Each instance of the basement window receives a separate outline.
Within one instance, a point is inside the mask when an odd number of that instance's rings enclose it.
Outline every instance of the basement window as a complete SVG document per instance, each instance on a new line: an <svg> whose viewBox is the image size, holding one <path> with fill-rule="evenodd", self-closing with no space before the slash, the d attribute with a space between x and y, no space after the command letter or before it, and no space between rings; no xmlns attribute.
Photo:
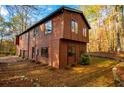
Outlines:
<svg viewBox="0 0 124 93"><path fill-rule="evenodd" d="M48 34L52 32L52 21L50 20L51 21L47 21L45 24L45 34Z"/></svg>
<svg viewBox="0 0 124 93"><path fill-rule="evenodd" d="M71 21L71 27L73 33L74 31L77 35L78 31L78 23L74 20Z"/></svg>
<svg viewBox="0 0 124 93"><path fill-rule="evenodd" d="M41 50L41 56L44 57L48 57L48 47L42 47Z"/></svg>

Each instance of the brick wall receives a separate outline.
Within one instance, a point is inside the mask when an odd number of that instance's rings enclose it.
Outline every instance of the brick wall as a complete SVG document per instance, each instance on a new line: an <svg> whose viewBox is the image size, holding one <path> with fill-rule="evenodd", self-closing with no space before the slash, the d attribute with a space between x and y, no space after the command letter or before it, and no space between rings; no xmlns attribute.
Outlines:
<svg viewBox="0 0 124 93"><path fill-rule="evenodd" d="M48 65L58 68L64 67L67 63L67 46L70 42L75 44L76 46L76 65L79 61L80 53L80 46L82 45L84 48L84 53L86 50L86 42L90 41L88 40L89 36L87 31L87 37L84 37L84 36L82 31L84 26L85 27L88 29L88 28L85 24L85 23L80 14L74 13L67 11L62 12L64 13L58 14L52 18L51 17L52 23L53 28L51 33L46 35L44 31L45 31L45 23L43 23L37 26L39 29L39 34L36 36L35 37L33 36L34 28L24 34L20 36L19 37L19 47L17 44L17 51L19 56L20 49L28 50L30 52L25 55L30 57L27 58L43 62L44 63L48 63ZM77 20L78 24L78 33L76 34L71 31L71 19L73 19ZM41 47L48 47L48 58L46 57L42 57L41 54ZM36 52L38 49L39 51L39 55L36 55L36 53L32 59L32 47L35 47ZM27 38L26 36L27 33ZM22 40L21 38L22 36ZM28 41L29 39L29 43Z"/></svg>

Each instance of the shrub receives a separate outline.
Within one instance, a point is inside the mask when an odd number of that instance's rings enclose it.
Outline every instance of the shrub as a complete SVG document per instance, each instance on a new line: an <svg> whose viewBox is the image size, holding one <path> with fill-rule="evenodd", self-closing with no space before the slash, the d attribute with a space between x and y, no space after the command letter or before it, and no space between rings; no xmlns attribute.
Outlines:
<svg viewBox="0 0 124 93"><path fill-rule="evenodd" d="M86 55L81 55L80 62L81 65L89 65L91 60L90 61L90 56Z"/></svg>
<svg viewBox="0 0 124 93"><path fill-rule="evenodd" d="M17 52L13 51L9 54L14 55L16 55L16 53Z"/></svg>

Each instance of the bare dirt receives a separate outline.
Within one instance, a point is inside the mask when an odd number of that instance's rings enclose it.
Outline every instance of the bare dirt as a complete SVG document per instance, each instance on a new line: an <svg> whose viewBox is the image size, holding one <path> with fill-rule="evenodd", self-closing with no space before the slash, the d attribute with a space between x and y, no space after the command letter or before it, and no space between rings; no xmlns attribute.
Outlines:
<svg viewBox="0 0 124 93"><path fill-rule="evenodd" d="M91 64L83 66L79 65L75 67L73 67L69 69L54 69L43 64L42 63L38 64L31 62L30 62L27 60L22 60L22 59L15 56L10 56L8 57L4 57L0 58L0 86L3 87L64 87L68 86L73 87L106 87L110 86L113 87L114 85L112 71L112 67L116 65L118 62L115 61L110 59L94 57L91 58L92 60Z"/></svg>

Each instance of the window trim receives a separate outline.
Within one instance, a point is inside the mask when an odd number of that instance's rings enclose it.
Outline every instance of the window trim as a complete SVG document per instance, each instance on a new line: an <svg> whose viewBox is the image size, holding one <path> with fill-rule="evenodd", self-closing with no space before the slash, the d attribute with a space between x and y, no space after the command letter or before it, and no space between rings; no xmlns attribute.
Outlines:
<svg viewBox="0 0 124 93"><path fill-rule="evenodd" d="M78 32L78 24L77 20L72 19L71 22L71 31L77 34ZM73 28L73 26L74 26L74 27ZM74 30L73 31L73 29L74 29Z"/></svg>
<svg viewBox="0 0 124 93"><path fill-rule="evenodd" d="M52 20L49 20L45 22L44 27L45 25L45 35L52 33L53 29L53 24ZM47 28L46 23L47 25L50 21L51 25L51 30L49 32L46 28Z"/></svg>
<svg viewBox="0 0 124 93"><path fill-rule="evenodd" d="M87 28L85 27L83 27L83 36L86 37L87 37Z"/></svg>
<svg viewBox="0 0 124 93"><path fill-rule="evenodd" d="M49 52L48 47L41 47L41 54L40 52L41 57L45 57L48 58ZM46 54L44 53L43 55L43 48L46 53L45 49L46 50L47 48L47 53Z"/></svg>
<svg viewBox="0 0 124 93"><path fill-rule="evenodd" d="M76 48L74 44L69 44L68 47L67 55L70 56L75 56L76 54Z"/></svg>

